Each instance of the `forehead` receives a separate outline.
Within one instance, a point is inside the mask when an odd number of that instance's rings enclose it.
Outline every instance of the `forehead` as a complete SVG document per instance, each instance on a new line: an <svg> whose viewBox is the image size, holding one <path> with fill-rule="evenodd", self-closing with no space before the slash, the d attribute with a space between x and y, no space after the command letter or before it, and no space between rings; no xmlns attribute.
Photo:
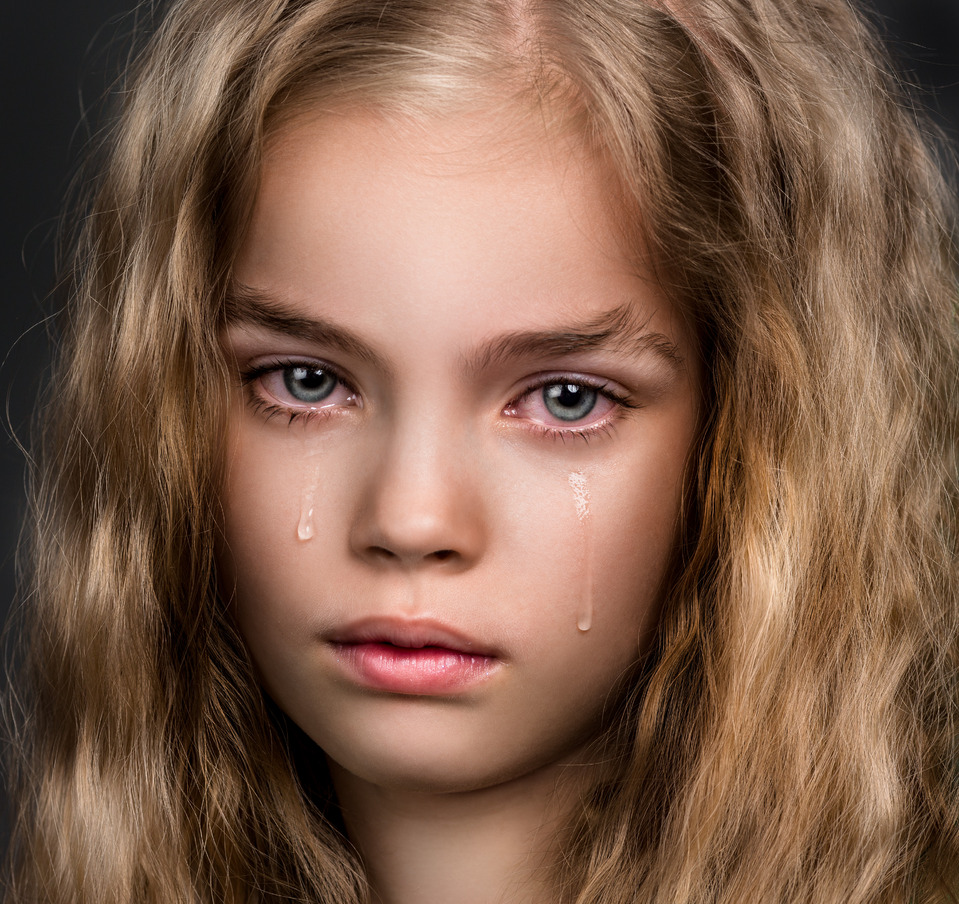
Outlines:
<svg viewBox="0 0 959 904"><path fill-rule="evenodd" d="M626 240L607 162L573 133L552 129L525 109L502 105L453 115L408 117L371 110L317 110L287 122L271 139L265 152L258 196L236 267L237 283L275 299L296 312L348 320L358 330L374 336L385 323L429 333L437 341L456 340L454 318L464 341L502 321L517 329L562 328L564 323L583 323L634 302L641 320L675 313L656 290L635 244Z"/></svg>
<svg viewBox="0 0 959 904"><path fill-rule="evenodd" d="M367 237L375 236L377 223L390 230L421 228L418 236L435 248L443 244L444 232L434 229L445 221L462 224L467 217L485 217L491 227L486 237L493 244L497 234L512 241L541 231L545 217L555 222L575 219L585 245L625 250L630 246L623 236L608 234L623 221L606 158L587 147L578 135L547 122L533 110L502 102L489 107L453 114L408 116L375 109L316 109L287 121L269 139L265 147L253 217L247 225L241 263L260 247L280 252L276 238L290 226L305 231L332 226L334 235L345 238L361 216L367 215Z"/></svg>
<svg viewBox="0 0 959 904"><path fill-rule="evenodd" d="M373 191L387 178L397 190L406 184L420 190L426 180L433 180L436 191L454 191L471 185L482 191L492 180L535 188L548 178L554 190L570 179L590 183L585 188L606 208L614 201L612 169L603 153L589 149L580 134L569 128L569 121L546 117L545 112L504 102L453 113L401 114L384 107L313 109L288 120L267 138L261 172L261 192L272 190L274 181L307 176L315 183L326 172L341 190L357 183L351 176L363 169L362 183Z"/></svg>

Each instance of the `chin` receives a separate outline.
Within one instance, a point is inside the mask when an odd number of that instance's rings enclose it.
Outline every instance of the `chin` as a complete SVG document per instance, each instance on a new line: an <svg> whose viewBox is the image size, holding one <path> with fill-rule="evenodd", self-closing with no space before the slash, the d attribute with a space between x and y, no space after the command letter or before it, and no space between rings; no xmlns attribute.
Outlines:
<svg viewBox="0 0 959 904"><path fill-rule="evenodd" d="M476 750L469 756L464 756L462 750L450 750L447 746L429 742L425 745L407 745L378 746L374 749L352 747L341 751L337 745L324 749L332 769L341 769L358 779L386 790L422 793L452 793L474 791L500 784L527 772L531 768L531 764L495 762L486 750Z"/></svg>
<svg viewBox="0 0 959 904"><path fill-rule="evenodd" d="M481 741L475 737L453 736L438 737L434 734L424 733L413 737L379 738L380 743L339 744L335 742L321 745L333 771L342 770L363 782L394 792L449 794L478 791L499 786L543 770L578 760L589 739L566 739L562 742L516 745L515 738L495 737L490 733Z"/></svg>
<svg viewBox="0 0 959 904"><path fill-rule="evenodd" d="M415 764L400 762L361 764L352 768L331 761L331 769L337 766L355 777L385 791L418 794L450 794L471 792L501 784L504 779L480 769L471 770L458 763L455 769L448 763Z"/></svg>

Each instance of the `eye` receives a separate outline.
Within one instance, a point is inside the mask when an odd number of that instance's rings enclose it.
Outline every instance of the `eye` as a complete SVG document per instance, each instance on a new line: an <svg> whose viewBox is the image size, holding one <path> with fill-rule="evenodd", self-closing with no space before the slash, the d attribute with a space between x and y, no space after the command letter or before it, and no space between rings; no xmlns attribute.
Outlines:
<svg viewBox="0 0 959 904"><path fill-rule="evenodd" d="M561 375L542 377L506 407L504 414L529 422L529 426L552 435L585 436L608 428L624 410L639 407L628 395L607 382L586 377Z"/></svg>
<svg viewBox="0 0 959 904"><path fill-rule="evenodd" d="M278 415L289 417L291 421L297 417L327 414L343 408L361 407L360 400L355 390L335 369L324 363L300 361L274 361L251 367L242 373L242 381L247 388L250 402L255 411L264 413L268 418Z"/></svg>

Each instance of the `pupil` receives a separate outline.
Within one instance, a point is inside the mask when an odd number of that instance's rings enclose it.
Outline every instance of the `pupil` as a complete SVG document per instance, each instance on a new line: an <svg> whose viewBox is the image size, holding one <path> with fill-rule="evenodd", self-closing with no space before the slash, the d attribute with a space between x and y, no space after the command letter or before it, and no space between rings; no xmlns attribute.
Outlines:
<svg viewBox="0 0 959 904"><path fill-rule="evenodd" d="M284 384L292 396L299 401L306 403L315 403L321 401L332 393L338 383L336 377L318 368L299 366L284 369Z"/></svg>
<svg viewBox="0 0 959 904"><path fill-rule="evenodd" d="M573 421L578 420L588 415L595 405L597 398L596 390L577 384L565 383L567 384L552 384L544 388L544 401L547 408L553 416L566 421Z"/></svg>

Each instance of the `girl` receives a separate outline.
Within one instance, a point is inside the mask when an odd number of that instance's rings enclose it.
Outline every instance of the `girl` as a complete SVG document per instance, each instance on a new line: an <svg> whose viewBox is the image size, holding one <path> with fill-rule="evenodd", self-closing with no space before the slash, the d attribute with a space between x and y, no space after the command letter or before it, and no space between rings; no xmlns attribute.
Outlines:
<svg viewBox="0 0 959 904"><path fill-rule="evenodd" d="M79 241L60 366L51 384L37 493L37 519L11 885L16 902L830 902L952 902L959 889L956 309L950 202L928 147L897 96L869 30L843 0L374 0L178 0L133 69Z"/></svg>

